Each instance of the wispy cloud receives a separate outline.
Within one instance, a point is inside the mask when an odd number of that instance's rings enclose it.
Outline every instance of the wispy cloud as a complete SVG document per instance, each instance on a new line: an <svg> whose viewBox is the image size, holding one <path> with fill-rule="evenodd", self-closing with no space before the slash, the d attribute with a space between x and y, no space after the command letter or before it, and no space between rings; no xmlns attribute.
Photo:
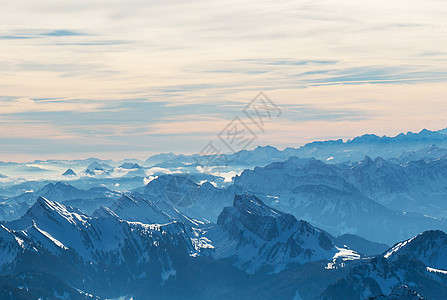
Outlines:
<svg viewBox="0 0 447 300"><path fill-rule="evenodd" d="M63 37L84 36L88 34L80 32L71 30L61 29L56 30L28 30L30 31L22 30L16 30L6 35L0 35L0 39L8 40L23 39L35 39L49 37Z"/></svg>
<svg viewBox="0 0 447 300"><path fill-rule="evenodd" d="M97 102L96 103L79 101L73 100L34 100L29 98L25 98L5 99L0 98L0 115L7 115L25 113L59 112L75 111L80 112L90 112L97 111L105 105Z"/></svg>
<svg viewBox="0 0 447 300"><path fill-rule="evenodd" d="M109 0L105 6L102 0L64 2L48 0L30 2L4 1L0 3L0 45L2 52L0 59L0 121L5 131L12 118L16 129L2 135L3 143L7 145L0 159L17 152L48 156L47 144L52 147L52 155L72 151L82 153L101 152L146 151L196 151L197 142L214 136L214 131L233 118L261 90L265 91L285 112L261 142L282 146L307 141L309 137L329 137L359 134L372 128L379 133L393 133L400 128L404 130L443 126L447 77L445 3L438 0L421 2L395 1L299 1L243 0L232 3L222 0L165 1Z"/></svg>
<svg viewBox="0 0 447 300"><path fill-rule="evenodd" d="M60 29L62 30L57 30L41 33L41 36L60 37L69 36L80 36L87 35L84 33L79 32L75 31L69 30Z"/></svg>
<svg viewBox="0 0 447 300"><path fill-rule="evenodd" d="M343 69L327 70L314 73L299 74L297 77L302 78L306 75L313 75L314 78L310 79L304 79L305 82L311 85L326 84L324 85L341 84L379 84L402 83L433 82L447 80L447 71L439 70L422 70L418 67L411 67L407 66L397 67L380 67L362 66L364 67L359 67Z"/></svg>

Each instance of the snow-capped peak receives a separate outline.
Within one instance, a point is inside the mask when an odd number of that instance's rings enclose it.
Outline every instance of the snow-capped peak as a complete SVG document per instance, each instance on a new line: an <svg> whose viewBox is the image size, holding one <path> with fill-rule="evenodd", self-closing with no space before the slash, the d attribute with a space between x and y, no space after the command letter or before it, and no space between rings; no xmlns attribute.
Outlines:
<svg viewBox="0 0 447 300"><path fill-rule="evenodd" d="M233 202L233 206L241 213L245 213L257 215L261 216L277 218L285 214L267 206L258 198L254 196L247 194L237 195L236 194Z"/></svg>
<svg viewBox="0 0 447 300"><path fill-rule="evenodd" d="M289 263L305 263L318 260L331 260L339 251L324 233L304 221L299 221L292 215L278 211L265 205L261 200L251 194L235 195L233 207L226 207L218 218L218 226L210 230L209 237L215 247L215 257L220 258L231 257L236 260L236 265L250 274L265 266L272 266L275 272L282 271ZM222 240L222 236L228 236Z"/></svg>
<svg viewBox="0 0 447 300"><path fill-rule="evenodd" d="M111 217L119 219L119 216L109 208L105 206L101 205L100 208L95 211L92 215L94 217L106 218Z"/></svg>
<svg viewBox="0 0 447 300"><path fill-rule="evenodd" d="M49 200L43 197L39 197L36 202L26 213L22 218L8 223L11 228L16 229L22 229L32 225L32 222L36 222L41 224L45 224L45 226L51 227L56 225L58 227L67 225L65 224L75 225L84 223L88 217L81 211L76 208L65 206L57 202Z"/></svg>
<svg viewBox="0 0 447 300"><path fill-rule="evenodd" d="M419 260L429 267L442 270L447 270L447 235L443 232L439 230L432 230L430 231L426 231L412 238L396 244L384 254L385 258L391 261L395 261L404 256L410 259Z"/></svg>
<svg viewBox="0 0 447 300"><path fill-rule="evenodd" d="M239 222L247 229L261 238L265 240L269 241L278 236L284 231L292 228L297 222L296 218L289 214L283 213L267 206L261 200L254 196L247 194L242 195L236 195L232 207L226 207L222 213L218 218L218 224L232 230L233 222Z"/></svg>

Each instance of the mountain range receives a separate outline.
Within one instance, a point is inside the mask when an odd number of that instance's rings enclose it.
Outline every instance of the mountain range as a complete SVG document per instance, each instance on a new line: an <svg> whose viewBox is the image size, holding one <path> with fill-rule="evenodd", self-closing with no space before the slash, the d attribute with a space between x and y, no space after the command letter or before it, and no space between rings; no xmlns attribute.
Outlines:
<svg viewBox="0 0 447 300"><path fill-rule="evenodd" d="M144 161L130 159L117 162L94 158L73 161L53 160L24 163L0 163L0 213L0 299L207 299L432 299L443 299L447 292L447 207L447 130L424 131L388 137L369 134L346 141L340 140L313 142L298 148L277 149L269 146L223 155L177 155L172 153L155 155Z"/></svg>
<svg viewBox="0 0 447 300"><path fill-rule="evenodd" d="M235 197L233 205L222 212L218 224L199 224L195 228L170 216L168 223L159 224L151 222L146 223L124 220L116 213L125 213L119 209L115 212L106 207L101 207L90 216L77 209L40 197L21 219L0 224L0 271L9 275L5 278L10 284L15 281L13 274L40 274L37 278L57 278L61 282L53 288L60 295L71 295L76 291L83 291L77 298L87 293L104 297L117 297L139 293L135 297L143 295L171 295L175 298L181 298L177 289L184 285L193 285L186 289L185 294L197 292L192 287L203 283L189 273L205 267L210 280L223 281L227 272L246 282L251 290L256 288L255 279L259 276L273 280L276 276L264 275L271 270L278 273L290 265L303 265L322 260L331 261L336 255L338 260L361 258L354 251L336 247L324 233L303 221L298 221L292 216L269 208L254 196L242 195ZM231 281L227 291L222 291L222 296L236 293L238 283ZM151 208L154 220L166 217L169 213ZM140 200L133 203L143 208L155 203ZM114 207L118 208L124 201L135 201L124 196ZM209 298L205 288L197 298ZM324 272L324 264L319 264L320 272ZM231 240L232 247L228 248L226 240ZM256 252L261 252L263 256L256 256ZM74 291L65 287L76 287ZM43 283L33 283L36 287Z"/></svg>
<svg viewBox="0 0 447 300"><path fill-rule="evenodd" d="M253 295L261 299L291 299L298 296L304 299L346 299L347 295L352 295L352 299L360 299L394 293L404 284L412 283L411 289L431 299L442 299L434 293L445 290L447 249L446 236L442 231L427 231L413 238L396 244L382 254L370 258L357 252L347 245L334 244L328 234L306 222L266 205L257 197L247 194L235 195L232 206L224 208L216 223L201 223L181 214L171 215L147 200L124 196L113 206L117 212L103 206L90 215L72 207L40 197L22 218L0 224L0 281L3 287L1 293L18 297L26 290L26 295L53 295L49 298L93 299L127 297L136 299L159 298L225 299L232 297L251 300ZM151 211L153 215L143 214L146 224L137 217L132 221L124 219L125 214L135 211L127 201L147 212ZM319 283L318 288L313 284L315 280Z"/></svg>

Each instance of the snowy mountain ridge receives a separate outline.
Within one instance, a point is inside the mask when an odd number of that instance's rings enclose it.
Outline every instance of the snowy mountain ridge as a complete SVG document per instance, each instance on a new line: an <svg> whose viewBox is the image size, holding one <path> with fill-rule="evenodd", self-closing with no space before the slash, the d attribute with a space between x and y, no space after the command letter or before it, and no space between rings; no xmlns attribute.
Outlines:
<svg viewBox="0 0 447 300"><path fill-rule="evenodd" d="M235 196L233 206L224 208L218 219L217 226L210 229L207 235L214 245L216 258L227 258L235 260L235 265L251 274L267 266L273 268L273 272L280 272L291 263L305 264L313 261L326 260L332 260L340 251L323 232L315 228L305 221L299 221L291 215L278 211L267 206L257 197L245 194Z"/></svg>

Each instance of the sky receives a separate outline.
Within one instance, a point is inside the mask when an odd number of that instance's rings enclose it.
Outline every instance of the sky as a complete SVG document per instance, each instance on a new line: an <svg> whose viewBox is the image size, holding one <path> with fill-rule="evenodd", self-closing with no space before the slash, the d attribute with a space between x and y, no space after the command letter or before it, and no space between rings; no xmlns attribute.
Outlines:
<svg viewBox="0 0 447 300"><path fill-rule="evenodd" d="M0 1L0 161L27 161L51 158L75 159L93 156L107 159L144 158L159 152L198 153L211 141L223 152L230 151L218 136L234 119L241 120L256 137L247 148L259 145L272 145L280 148L295 147L314 140L349 138L366 133L395 135L401 132L439 129L447 127L447 3L443 0L414 1L410 0L376 1L228 0L155 1L149 0L38 0ZM244 114L244 109L261 91L279 111L264 121L262 129Z"/></svg>

